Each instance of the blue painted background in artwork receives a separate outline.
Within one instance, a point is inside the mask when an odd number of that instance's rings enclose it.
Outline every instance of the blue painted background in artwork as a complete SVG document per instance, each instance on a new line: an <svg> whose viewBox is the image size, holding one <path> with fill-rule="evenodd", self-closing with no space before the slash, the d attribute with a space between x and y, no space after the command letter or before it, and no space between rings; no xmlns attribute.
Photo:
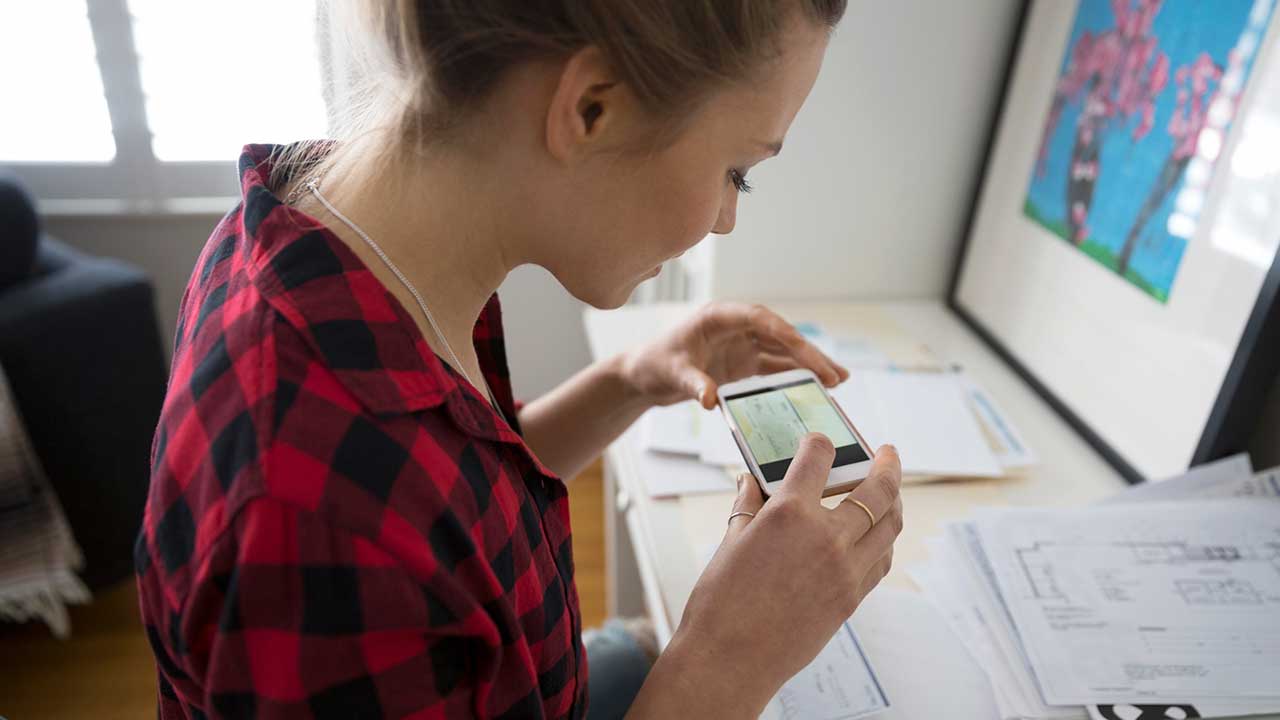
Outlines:
<svg viewBox="0 0 1280 720"><path fill-rule="evenodd" d="M1131 226L1173 148L1174 139L1166 129L1175 106L1177 86L1172 74L1180 67L1190 63L1205 50L1221 68L1227 68L1227 58L1245 28L1255 0L1166 0L1153 21L1152 30L1158 48L1170 57L1170 78L1156 100L1154 125L1144 138L1134 143L1132 133L1139 121L1138 115L1116 118L1103 133L1099 158L1100 171L1086 223L1091 241L1119 254ZM1078 99L1064 107L1051 139L1042 174L1033 169L1026 200L1043 219L1065 223L1067 210L1067 179L1081 103ZM1170 234L1166 226L1182 183L1181 179L1144 227L1130 261L1130 269L1168 297L1188 240ZM1059 73L1066 72L1074 45L1085 31L1099 33L1115 27L1115 19L1108 0L1082 0ZM1252 65L1252 56L1244 67L1246 80Z"/></svg>

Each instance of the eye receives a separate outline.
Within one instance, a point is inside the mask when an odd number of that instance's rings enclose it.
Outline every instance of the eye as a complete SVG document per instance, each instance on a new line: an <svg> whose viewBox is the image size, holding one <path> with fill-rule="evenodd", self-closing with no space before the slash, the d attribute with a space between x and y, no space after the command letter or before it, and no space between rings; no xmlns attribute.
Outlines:
<svg viewBox="0 0 1280 720"><path fill-rule="evenodd" d="M752 187L746 179L745 174L741 171L734 169L729 172L729 179L739 193L751 193Z"/></svg>

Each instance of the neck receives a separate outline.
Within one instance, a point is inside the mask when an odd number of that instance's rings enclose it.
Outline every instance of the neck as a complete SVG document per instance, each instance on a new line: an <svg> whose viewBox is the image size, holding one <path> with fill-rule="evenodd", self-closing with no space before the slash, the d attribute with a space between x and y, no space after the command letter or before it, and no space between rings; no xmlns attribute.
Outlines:
<svg viewBox="0 0 1280 720"><path fill-rule="evenodd" d="M355 145L341 156L320 182L325 198L362 230L381 248L421 295L449 345L466 364L470 364L472 329L485 304L512 269L525 260L515 247L516 236L510 232L499 185L476 161L456 152L435 149L427 159L414 157L412 165L397 158L378 163L376 153ZM325 222L360 256L414 317L420 314L415 302L402 303L407 294L378 258L372 257L362 239L334 217ZM425 333L429 344L440 350L433 333Z"/></svg>

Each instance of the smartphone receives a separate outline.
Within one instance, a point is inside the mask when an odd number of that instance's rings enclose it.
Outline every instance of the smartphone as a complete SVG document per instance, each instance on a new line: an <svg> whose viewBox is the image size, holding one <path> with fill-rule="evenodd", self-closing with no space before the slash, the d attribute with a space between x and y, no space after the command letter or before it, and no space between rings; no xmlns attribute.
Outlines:
<svg viewBox="0 0 1280 720"><path fill-rule="evenodd" d="M797 369L720 385L718 392L718 404L730 427L734 438L750 470L767 497L778 488L797 451L800 439L809 432L818 432L827 436L836 448L836 455L823 495L830 495L850 490L866 477L871 467L871 453L861 435L813 373L805 369Z"/></svg>

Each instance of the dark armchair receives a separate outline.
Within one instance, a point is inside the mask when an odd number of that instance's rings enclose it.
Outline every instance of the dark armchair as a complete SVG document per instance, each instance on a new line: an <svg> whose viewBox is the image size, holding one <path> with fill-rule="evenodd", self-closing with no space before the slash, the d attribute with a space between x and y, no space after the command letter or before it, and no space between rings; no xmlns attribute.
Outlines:
<svg viewBox="0 0 1280 720"><path fill-rule="evenodd" d="M29 197L15 181L0 174L0 359L33 446L63 507L87 562L82 577L94 588L128 577L132 566L132 546L140 521L148 485L150 446L165 391L166 368L154 310L152 284L140 270L117 260L89 256L41 233Z"/></svg>

